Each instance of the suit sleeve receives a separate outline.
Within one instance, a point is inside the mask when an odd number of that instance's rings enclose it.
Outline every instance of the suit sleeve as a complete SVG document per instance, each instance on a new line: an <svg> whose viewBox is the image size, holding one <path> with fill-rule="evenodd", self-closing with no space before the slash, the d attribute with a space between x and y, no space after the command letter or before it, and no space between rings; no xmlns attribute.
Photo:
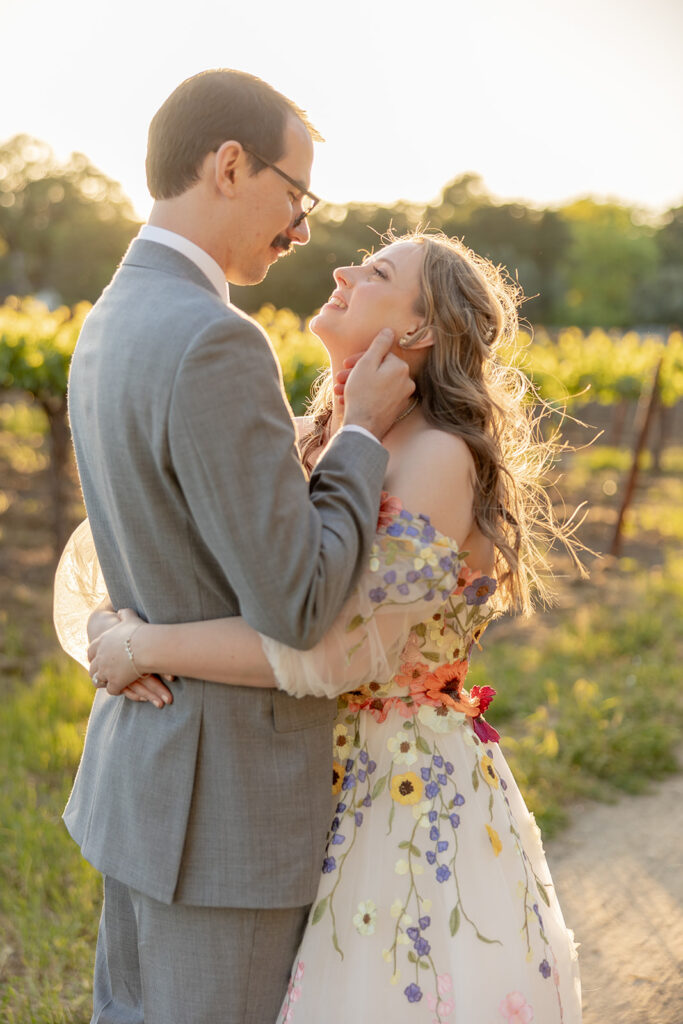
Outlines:
<svg viewBox="0 0 683 1024"><path fill-rule="evenodd" d="M235 317L205 330L190 346L176 374L169 414L169 444L172 466L198 530L237 595L242 616L256 630L296 649L312 648L334 621L359 573L375 532L383 477L389 455L382 446L356 432L342 432L330 443L309 484L299 461L291 415L285 400L279 368L266 337L253 322Z"/></svg>

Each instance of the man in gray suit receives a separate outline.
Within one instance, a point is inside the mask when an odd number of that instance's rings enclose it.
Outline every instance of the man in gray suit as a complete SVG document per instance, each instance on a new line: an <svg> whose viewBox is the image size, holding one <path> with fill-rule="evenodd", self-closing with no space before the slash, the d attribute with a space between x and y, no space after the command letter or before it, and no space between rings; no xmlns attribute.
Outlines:
<svg viewBox="0 0 683 1024"><path fill-rule="evenodd" d="M242 73L217 70L185 81L161 107L150 127L147 169L154 210L83 327L71 369L69 407L81 484L100 562L114 607L133 607L150 622L173 622L241 615L256 629L299 649L311 647L332 623L354 582L374 534L387 453L378 441L409 400L412 387L404 364L389 353L387 339L378 338L350 376L345 392L345 426L332 440L308 484L297 457L292 421L273 351L258 325L226 302L226 282L256 283L283 251L310 238L305 216L315 201L308 188L315 133L301 110L262 81ZM330 810L332 702L313 698L297 700L279 692L176 680L173 704L162 711L97 691L76 782L64 818L85 857L105 875L105 897L97 946L93 1022L101 1024L265 1024L274 1021L318 879Z"/></svg>

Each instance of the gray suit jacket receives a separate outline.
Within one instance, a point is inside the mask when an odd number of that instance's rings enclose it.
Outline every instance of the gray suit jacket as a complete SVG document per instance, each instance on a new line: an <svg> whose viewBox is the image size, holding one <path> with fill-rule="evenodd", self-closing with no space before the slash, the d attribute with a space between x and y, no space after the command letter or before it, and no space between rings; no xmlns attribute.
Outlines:
<svg viewBox="0 0 683 1024"><path fill-rule="evenodd" d="M342 606L373 538L387 452L359 432L342 432L333 441L308 484L302 471L277 363L264 331L240 311L224 304L199 268L176 251L149 241L135 239L115 277L87 318L75 351L70 376L69 411L83 493L102 570L115 607L131 606L150 622L171 623L241 614L253 628L303 650L321 637ZM162 710L96 692L82 759L64 818L70 832L94 867L161 901L213 906L276 907L304 905L315 895L330 812L332 702L314 698L294 699L276 690L252 689L179 679L173 686L174 704Z"/></svg>

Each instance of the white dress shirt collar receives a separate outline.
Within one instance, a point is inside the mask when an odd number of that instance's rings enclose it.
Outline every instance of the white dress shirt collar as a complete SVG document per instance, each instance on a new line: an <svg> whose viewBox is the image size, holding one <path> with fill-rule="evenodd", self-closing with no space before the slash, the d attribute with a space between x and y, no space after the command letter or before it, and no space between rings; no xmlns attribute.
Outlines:
<svg viewBox="0 0 683 1024"><path fill-rule="evenodd" d="M185 237L173 231L148 224L143 224L138 234L138 238L167 246L179 252L193 262L204 274L209 280L220 296L226 303L230 302L228 285L222 270L215 260L203 249Z"/></svg>

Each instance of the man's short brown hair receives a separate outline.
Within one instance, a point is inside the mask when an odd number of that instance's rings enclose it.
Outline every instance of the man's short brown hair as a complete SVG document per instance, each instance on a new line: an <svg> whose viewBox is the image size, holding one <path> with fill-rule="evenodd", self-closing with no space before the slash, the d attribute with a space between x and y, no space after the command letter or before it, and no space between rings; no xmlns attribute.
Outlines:
<svg viewBox="0 0 683 1024"><path fill-rule="evenodd" d="M149 128L146 167L148 188L154 199L168 199L182 194L198 179L201 166L208 153L217 151L226 140L235 140L254 150L271 162L277 161L284 153L284 132L287 119L292 114L303 123L314 140L321 141L321 136L311 124L305 112L290 100L262 80L247 73L229 69L217 69L200 73L182 82L167 99L154 116ZM249 158L253 173L263 169L263 165Z"/></svg>

